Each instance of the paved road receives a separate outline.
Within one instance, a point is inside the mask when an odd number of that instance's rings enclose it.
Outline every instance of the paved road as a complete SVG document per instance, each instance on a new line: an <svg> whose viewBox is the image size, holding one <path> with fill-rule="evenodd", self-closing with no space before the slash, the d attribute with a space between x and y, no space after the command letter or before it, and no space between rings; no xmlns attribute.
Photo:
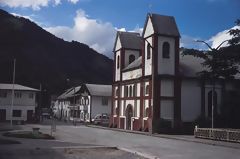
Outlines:
<svg viewBox="0 0 240 159"><path fill-rule="evenodd" d="M148 136L121 132L109 130L94 128L83 126L59 125L57 127L57 131L55 135L58 140L61 141L74 143L89 144L111 146L115 146L135 151L144 153L153 156L157 156L161 159L205 159L209 158L214 159L224 159L228 158L234 159L238 159L240 155L240 149L218 146L210 145L199 143L182 141L178 140L162 138ZM45 131L49 131L50 126L46 125L41 125L41 130Z"/></svg>

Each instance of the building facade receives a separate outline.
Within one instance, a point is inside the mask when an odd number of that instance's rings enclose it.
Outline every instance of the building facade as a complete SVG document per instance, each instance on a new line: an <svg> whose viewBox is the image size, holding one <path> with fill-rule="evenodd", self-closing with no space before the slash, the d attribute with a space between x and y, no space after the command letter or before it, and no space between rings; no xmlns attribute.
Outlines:
<svg viewBox="0 0 240 159"><path fill-rule="evenodd" d="M69 89L61 95L58 98L55 103L53 110L54 110L54 114L57 118L65 120L69 120L71 121L73 120L81 122L90 122L96 115L101 114L108 114L110 115L111 110L112 90L112 86L110 85L88 84L82 84L81 86L75 87Z"/></svg>
<svg viewBox="0 0 240 159"><path fill-rule="evenodd" d="M117 32L114 48L114 72L112 97L113 97L110 126L124 129L144 131L148 131L152 133L159 132L164 132L165 130L178 131L186 124L194 121L201 116L211 118L211 109L212 105L211 101L212 86L209 81L203 81L198 78L196 74L202 70L201 60L192 56L180 56L180 51L179 44L180 34L176 23L174 17L155 14L148 14L145 23L142 34L130 32ZM216 83L216 88L214 94L215 109L216 113L220 113L220 107L222 100L223 85L220 81ZM224 90L233 89L233 83L228 83L224 85Z"/></svg>
<svg viewBox="0 0 240 159"><path fill-rule="evenodd" d="M12 93L13 85L11 84L0 84L0 121L7 121L11 120L11 110L12 109L12 120L15 121L32 121L35 112L35 108L37 107L36 95L39 90L32 88L16 84L14 85L13 106L12 108L11 108L12 102Z"/></svg>

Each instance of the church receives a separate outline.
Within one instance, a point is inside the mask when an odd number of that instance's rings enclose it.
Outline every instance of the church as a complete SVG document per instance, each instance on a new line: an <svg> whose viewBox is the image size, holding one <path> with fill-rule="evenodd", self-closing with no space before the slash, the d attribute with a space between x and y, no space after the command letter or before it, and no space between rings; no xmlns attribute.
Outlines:
<svg viewBox="0 0 240 159"><path fill-rule="evenodd" d="M212 100L212 88L211 82L201 80L196 74L203 70L202 62L199 58L188 55L182 56L179 49L180 34L174 17L149 13L146 18L142 34L131 32L124 32L118 31L116 37L113 50L114 56L114 63L112 101L112 105L110 127L139 131L146 131L151 133L155 133L167 131L171 131L176 132L185 126L192 123L200 117L211 119L212 111L212 101L215 103L214 113L217 114L221 113L220 107L222 102L223 88L221 81L217 81L215 85L214 100ZM234 82L224 83L224 90L234 90Z"/></svg>

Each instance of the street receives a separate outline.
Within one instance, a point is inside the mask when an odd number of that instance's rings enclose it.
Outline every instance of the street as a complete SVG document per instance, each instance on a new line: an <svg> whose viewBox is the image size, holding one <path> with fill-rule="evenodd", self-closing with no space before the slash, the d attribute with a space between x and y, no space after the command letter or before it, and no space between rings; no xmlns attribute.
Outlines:
<svg viewBox="0 0 240 159"><path fill-rule="evenodd" d="M83 125L76 126L68 125L58 125L55 135L58 140L65 142L86 144L99 145L110 146L114 146L148 154L152 156L156 156L162 159L197 159L208 158L215 159L238 158L240 155L240 151L239 149L220 146L217 146L199 143L194 142L190 142L178 140L162 138L155 137L136 134L131 133L127 133L109 130L87 127ZM50 126L45 125L41 125L39 129L44 129L49 132Z"/></svg>
<svg viewBox="0 0 240 159"><path fill-rule="evenodd" d="M193 142L179 140L148 136L144 135L129 133L96 128L89 127L81 125L74 126L70 124L58 124L56 132L54 134L57 140L53 141L34 140L28 139L21 139L22 141L24 140L24 148L28 147L32 147L33 149L51 147L51 149L56 149L70 147L84 147L99 146L116 147L132 152L138 152L144 154L153 158L155 156L161 159L198 159L209 158L214 159L239 158L240 154L239 149L235 148L205 144ZM42 132L46 133L50 133L50 125L46 124L38 125L24 125L23 128L26 129L30 129L33 127L39 127ZM11 145L8 145L9 149L11 148ZM3 150L3 146L1 146L2 151ZM55 156L59 155L57 152Z"/></svg>

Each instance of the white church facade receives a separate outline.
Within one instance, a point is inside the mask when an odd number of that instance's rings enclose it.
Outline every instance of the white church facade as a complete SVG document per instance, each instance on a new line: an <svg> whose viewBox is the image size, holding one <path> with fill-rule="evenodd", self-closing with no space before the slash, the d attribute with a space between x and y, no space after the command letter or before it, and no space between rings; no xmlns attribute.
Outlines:
<svg viewBox="0 0 240 159"><path fill-rule="evenodd" d="M114 48L114 72L112 98L112 105L110 126L125 129L141 131L158 132L168 130L179 131L186 123L192 123L199 117L211 118L212 95L212 86L209 81L200 80L196 74L203 69L201 64L201 60L192 56L181 56L179 46L180 34L176 23L174 17L155 14L148 14L145 23L142 35L138 33L128 32L117 32ZM220 113L220 108L222 96L222 84L219 80L216 84L214 100L216 106L214 110L216 114ZM224 89L234 89L233 83L226 83Z"/></svg>

